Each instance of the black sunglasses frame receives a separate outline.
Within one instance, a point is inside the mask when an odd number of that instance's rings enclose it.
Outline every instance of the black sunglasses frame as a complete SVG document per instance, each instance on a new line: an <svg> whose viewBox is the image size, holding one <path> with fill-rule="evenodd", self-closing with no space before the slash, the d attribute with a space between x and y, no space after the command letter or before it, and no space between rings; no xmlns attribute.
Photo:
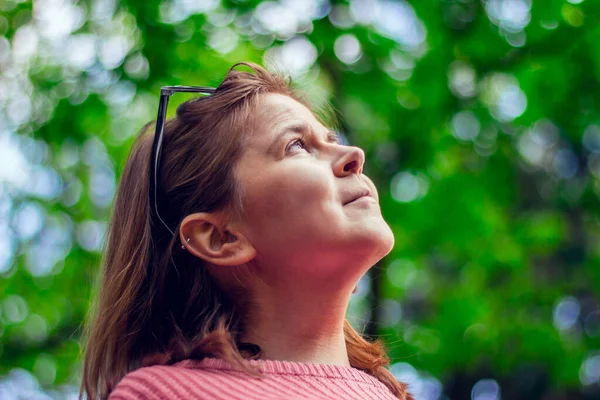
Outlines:
<svg viewBox="0 0 600 400"><path fill-rule="evenodd" d="M214 94L217 88L198 86L165 86L161 88L159 105L152 151L151 160L149 193L151 209L167 230L174 236L175 233L162 218L159 213L158 200L159 184L158 180L164 128L168 103L171 95L178 92L191 93Z"/></svg>

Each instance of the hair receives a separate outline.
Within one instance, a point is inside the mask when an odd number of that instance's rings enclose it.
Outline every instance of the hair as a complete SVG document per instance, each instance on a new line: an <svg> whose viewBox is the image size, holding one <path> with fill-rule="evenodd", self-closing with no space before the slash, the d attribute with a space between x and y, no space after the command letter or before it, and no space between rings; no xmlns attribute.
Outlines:
<svg viewBox="0 0 600 400"><path fill-rule="evenodd" d="M243 192L233 173L246 137L244 130L251 120L253 108L261 94L277 93L289 96L307 105L305 99L292 89L291 80L251 63L238 63L232 67L214 94L184 102L177 109L176 115L165 123L159 180L161 217L177 234L171 235L152 217L149 193L149 178L153 140L152 121L144 127L135 140L122 174L111 213L102 255L100 276L94 291L94 300L86 321L82 347L85 351L80 399L85 391L89 399L106 399L121 379L131 371L149 365L170 365L183 360L215 357L237 363L250 375L260 377L260 371L242 361L249 359L260 359L262 352L258 345L239 341L244 318L240 301L205 269L207 262L180 249L178 235L180 224L184 217L192 213L225 211L235 220L243 217ZM380 338L373 342L365 340L345 319L344 332L350 364L378 378L400 399L412 399L404 383L398 382L387 368L390 362ZM236 70L239 65L250 67L251 72Z"/></svg>

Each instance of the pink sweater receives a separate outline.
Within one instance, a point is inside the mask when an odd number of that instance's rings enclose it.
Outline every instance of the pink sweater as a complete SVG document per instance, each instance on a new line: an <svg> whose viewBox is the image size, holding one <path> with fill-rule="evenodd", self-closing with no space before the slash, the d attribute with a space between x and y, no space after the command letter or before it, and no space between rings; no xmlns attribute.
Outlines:
<svg viewBox="0 0 600 400"><path fill-rule="evenodd" d="M109 396L109 400L156 400L169 399L202 400L206 399L217 400L224 399L231 400L242 399L246 400L293 399L329 400L333 399L356 400L387 400L396 399L389 389L375 377L358 369L343 366L271 360L246 360L252 365L260 365L262 371L267 374L267 379L254 378L240 371L236 365L220 359L206 358L200 361L186 360L170 366L153 366L141 368L131 372L124 377Z"/></svg>

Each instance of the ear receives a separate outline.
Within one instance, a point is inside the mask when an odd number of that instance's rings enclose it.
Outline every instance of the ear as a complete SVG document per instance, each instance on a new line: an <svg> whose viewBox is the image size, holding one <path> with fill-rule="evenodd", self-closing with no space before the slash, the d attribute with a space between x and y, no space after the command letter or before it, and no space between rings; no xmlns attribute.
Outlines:
<svg viewBox="0 0 600 400"><path fill-rule="evenodd" d="M235 266L243 264L253 259L256 255L256 250L242 233L234 227L226 224L222 214L201 212L192 214L185 217L181 224L180 231L180 237L182 244L186 247L189 252L202 259L216 265L227 266Z"/></svg>

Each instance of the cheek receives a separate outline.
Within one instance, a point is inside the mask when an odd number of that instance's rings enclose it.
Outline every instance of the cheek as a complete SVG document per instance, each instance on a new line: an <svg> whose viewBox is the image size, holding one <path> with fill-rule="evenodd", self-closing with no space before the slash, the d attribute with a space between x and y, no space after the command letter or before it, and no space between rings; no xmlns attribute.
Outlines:
<svg viewBox="0 0 600 400"><path fill-rule="evenodd" d="M246 213L247 221L251 228L260 238L281 239L285 238L290 239L290 234L302 235L320 219L326 218L326 208L331 204L333 193L330 183L323 171L319 171L315 168L306 168L300 172L295 168L293 172L282 168L271 172L267 171L247 181L250 185L246 190Z"/></svg>

